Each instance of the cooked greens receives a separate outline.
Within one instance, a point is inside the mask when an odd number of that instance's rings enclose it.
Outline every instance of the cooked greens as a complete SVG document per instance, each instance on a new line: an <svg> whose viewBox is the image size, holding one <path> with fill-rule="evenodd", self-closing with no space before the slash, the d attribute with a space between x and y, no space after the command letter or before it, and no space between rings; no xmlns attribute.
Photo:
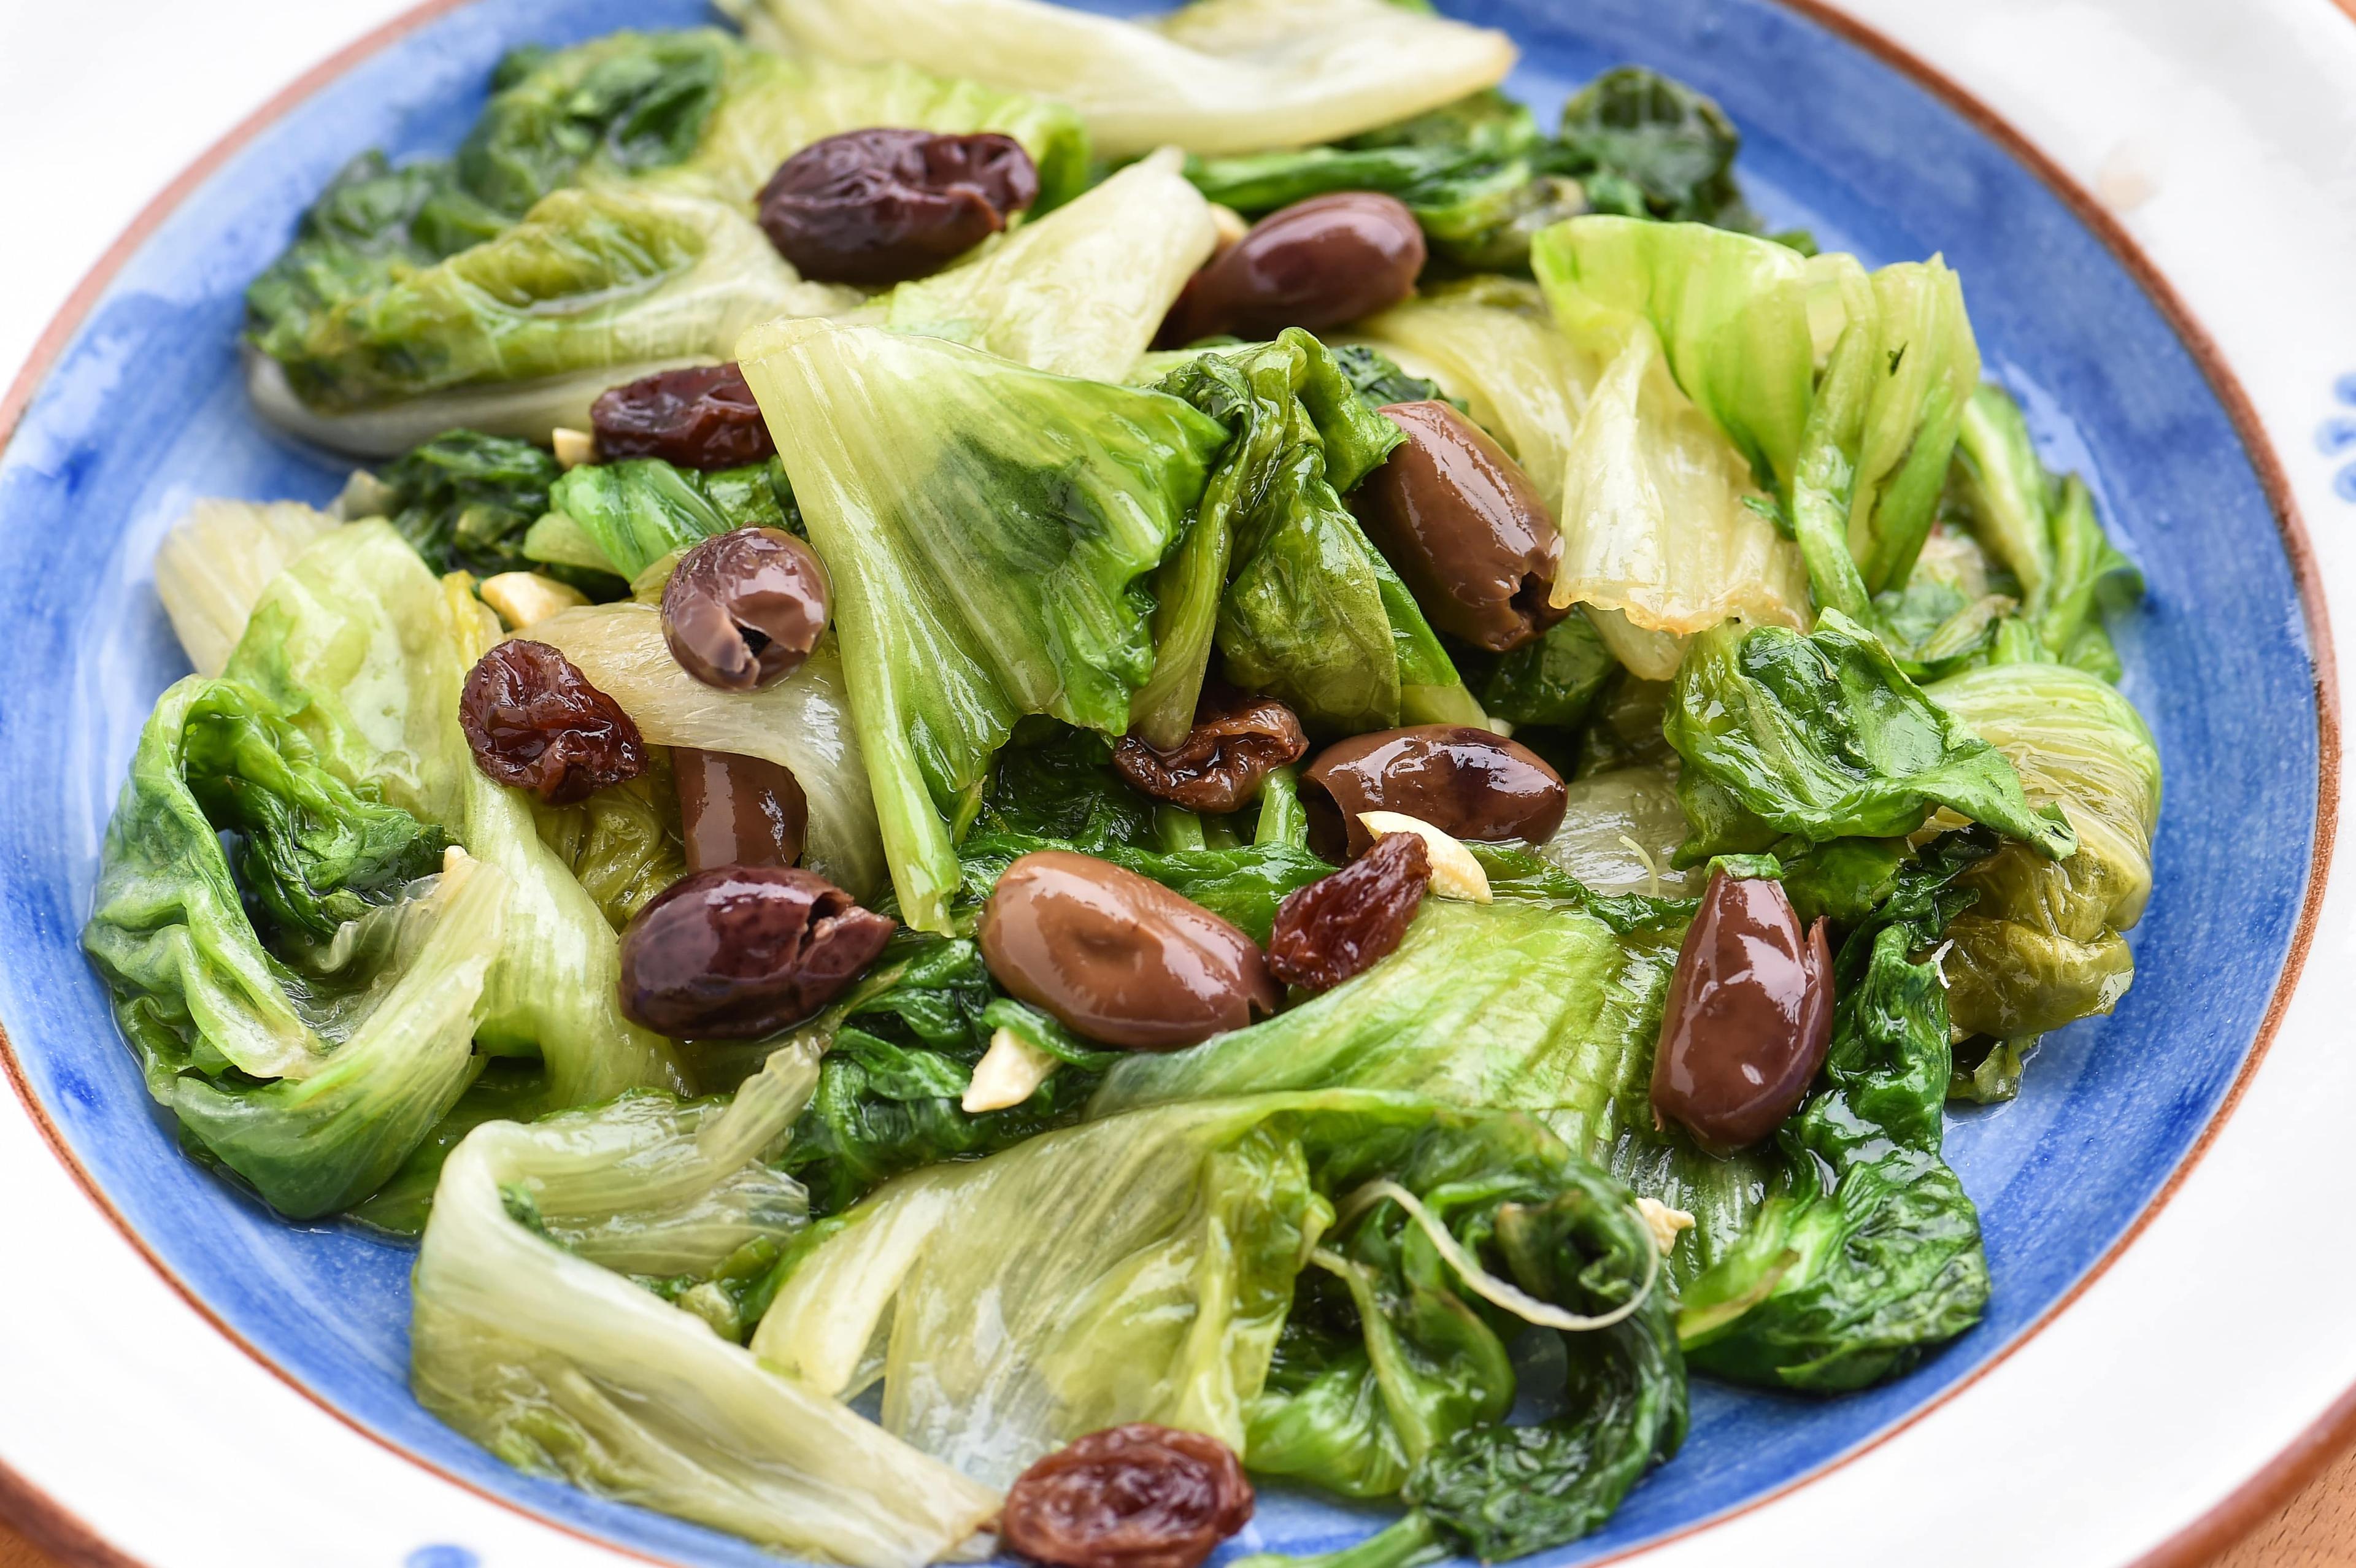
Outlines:
<svg viewBox="0 0 2356 1568"><path fill-rule="evenodd" d="M1737 182L1738 131L1710 98L1636 64L1587 82L1549 129L1504 91L1513 44L1411 0L1200 0L1141 23L1025 0L726 0L744 29L634 32L510 55L448 158L348 165L245 297L248 384L259 410L303 437L380 458L331 504L198 501L156 555L157 592L196 672L161 693L109 825L86 944L145 1083L191 1154L285 1215L419 1239L408 1349L419 1402L509 1465L845 1568L902 1568L1039 1550L1042 1477L1109 1465L1097 1530L1151 1489L1147 1466L1212 1455L1225 1540L1251 1484L1390 1506L1387 1524L1310 1563L1365 1568L1521 1557L1592 1533L1686 1438L1688 1378L1825 1396L1898 1379L1979 1323L1993 1292L1978 1208L1945 1157L1944 1102L2011 1098L2042 1035L2118 1004L2153 881L2162 770L2105 621L2140 590L2085 478L2050 472L2022 405L1983 375L1962 281L1937 256L1877 266L1769 229ZM1336 874L1356 786L1405 821ZM1192 1564L1151 1527L1132 1556ZM1495 635L1457 612L1510 603Z"/></svg>

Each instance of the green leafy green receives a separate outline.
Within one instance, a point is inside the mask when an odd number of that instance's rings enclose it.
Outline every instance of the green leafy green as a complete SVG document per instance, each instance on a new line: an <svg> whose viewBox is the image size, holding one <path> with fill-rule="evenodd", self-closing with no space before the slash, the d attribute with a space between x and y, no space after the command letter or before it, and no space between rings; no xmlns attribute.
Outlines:
<svg viewBox="0 0 2356 1568"><path fill-rule="evenodd" d="M257 329L255 340L305 408L331 416L489 383L533 381L576 373L619 380L612 368L697 357L724 357L743 329L776 315L838 309L841 299L830 288L801 283L750 219L714 201L623 186L553 191L500 235L316 313L277 319Z"/></svg>
<svg viewBox="0 0 2356 1568"><path fill-rule="evenodd" d="M1619 667L1586 615L1573 612L1551 628L1544 636L1498 659L1481 685L1481 703L1491 716L1518 726L1542 726L1571 730L1583 724L1611 674Z"/></svg>
<svg viewBox="0 0 2356 1568"><path fill-rule="evenodd" d="M517 571L540 571L600 597L615 597L621 586L604 571L537 562L525 552L526 535L550 507L550 494L562 472L549 452L526 441L455 429L411 449L383 469L369 494L376 507L436 571L465 571L482 576Z"/></svg>
<svg viewBox="0 0 2356 1568"><path fill-rule="evenodd" d="M1590 211L1709 224L1755 234L1762 224L1744 203L1731 172L1740 138L1715 102L1682 84L1641 67L1628 66L1599 76L1566 103L1557 137L1543 136L1528 109L1493 89L1334 144L1191 161L1187 174L1209 198L1253 216L1325 192L1369 190L1396 196L1416 215L1435 254L1461 267L1505 272L1527 269L1533 235L1557 221Z"/></svg>
<svg viewBox="0 0 2356 1568"><path fill-rule="evenodd" d="M1964 879L1980 898L1948 931L1954 944L1944 964L1954 1020L1966 1030L2019 1041L2059 1028L2075 1019L2110 1011L2133 980L2133 957L2120 934L2139 921L2152 886L2151 846L2162 796L2160 763L2150 732L2127 699L2097 676L2068 666L2031 662L1994 666L1954 677L1931 688L1933 698L2012 761L2029 799L2065 814L2077 836L2074 852L2056 862L2008 845Z"/></svg>
<svg viewBox="0 0 2356 1568"><path fill-rule="evenodd" d="M1622 66L1596 78L1564 103L1557 141L1541 163L1549 171L1577 176L1594 210L1674 222L1695 222L1752 234L1764 227L1744 201L1731 170L1740 144L1740 134L1715 101L1676 80L1640 66Z"/></svg>
<svg viewBox="0 0 2356 1568"><path fill-rule="evenodd" d="M772 464L765 464L708 475L680 467L659 458L645 457L574 467L553 484L549 507L573 521L590 538L614 573L633 580L662 556L741 527L781 527L784 514L768 477Z"/></svg>
<svg viewBox="0 0 2356 1568"><path fill-rule="evenodd" d="M1191 357L1166 375L1158 387L1218 420L1235 437L1213 471L1184 542L1154 581L1156 665L1134 713L1137 731L1157 744L1172 745L1191 722L1211 645L1215 641L1230 680L1286 701L1312 730L1346 733L1409 722L1479 720L1480 711L1405 587L1340 500L1404 439L1398 428L1367 407L1323 345L1303 330L1289 329L1274 344L1215 350Z"/></svg>
<svg viewBox="0 0 2356 1568"><path fill-rule="evenodd" d="M1798 541L1819 606L1867 619L1872 594L1903 584L1934 518L1951 453L1980 368L1956 276L1938 260L1866 272L1851 256L1803 257L1776 242L1698 225L1590 216L1554 227L1536 241L1533 265L1563 328L1592 353L1622 352L1649 326L1679 388L1749 463L1756 482L1780 500L1782 523Z"/></svg>
<svg viewBox="0 0 2356 1568"><path fill-rule="evenodd" d="M1362 343L1337 347L1332 350L1337 366L1365 402L1376 410L1390 404L1432 400L1450 401L1462 411L1462 403L1449 397L1437 382L1408 374L1390 357L1378 349Z"/></svg>
<svg viewBox="0 0 2356 1568"><path fill-rule="evenodd" d="M262 595L226 674L262 693L308 741L323 766L355 786L367 782L386 800L463 842L471 856L503 873L508 887L505 933L485 987L477 1035L486 1053L542 1058L552 1106L593 1103L633 1086L672 1087L683 1082L667 1042L630 1023L618 1012L618 944L598 904L540 837L528 796L492 783L476 768L457 719L457 696L466 672L498 635L497 621L459 577L439 581L390 524L377 520L336 529L296 558Z"/></svg>
<svg viewBox="0 0 2356 1568"><path fill-rule="evenodd" d="M1955 453L1953 489L1958 510L1987 551L2013 574L2020 588L2019 615L2028 635L1999 637L1999 657L2010 663L2024 659L2072 664L2115 682L2119 670L2102 623L2104 605L2139 597L2142 586L2137 570L2109 540L2094 510L2090 490L2075 475L2060 480L2043 467L2017 402L2000 388L1985 384L1975 391L1965 412Z"/></svg>
<svg viewBox="0 0 2356 1568"><path fill-rule="evenodd" d="M114 995L116 1014L156 1100L171 1111L191 1142L291 1217L313 1218L359 1200L391 1175L465 1088L474 1071L471 1038L509 903L507 880L495 869L459 856L441 874L441 837L409 815L335 777L265 696L238 682L189 677L167 690L146 725L108 834L85 945ZM221 834L241 837L241 857L257 901L281 923L283 956L267 949L248 919Z"/></svg>
<svg viewBox="0 0 2356 1568"><path fill-rule="evenodd" d="M1061 1440L1117 1421L1152 1420L1218 1435L1257 1468L1277 1468L1364 1496L1400 1488L1442 1527L1485 1553L1506 1541L1529 1550L1589 1530L1683 1435L1684 1388L1656 1249L1628 1192L1529 1120L1451 1109L1408 1096L1335 1092L1171 1104L1048 1134L982 1161L904 1176L791 1257L752 1349L808 1389L844 1396L875 1375L866 1352L877 1321L890 1313L895 1367L922 1367L921 1377L886 1380L885 1424L913 1444L988 1480L1008 1479ZM1564 1331L1574 1397L1547 1428L1547 1464L1521 1431L1499 1426L1515 1389L1505 1341L1529 1321ZM992 1335L971 1333L971 1301L985 1294L1000 1309ZM1515 1485L1539 1478L1553 1505L1532 1507Z"/></svg>
<svg viewBox="0 0 2356 1568"><path fill-rule="evenodd" d="M744 368L779 440L813 542L830 568L851 703L904 918L922 929L947 930L947 900L959 880L952 839L977 810L991 758L1021 717L1037 712L1111 735L1124 732L1155 659L1149 577L1177 541L1229 432L1215 420L1157 392L1058 378L938 340L788 320L753 334L744 346Z"/></svg>
<svg viewBox="0 0 2356 1568"><path fill-rule="evenodd" d="M712 1526L799 1555L846 1563L918 1563L949 1553L997 1509L998 1495L893 1437L846 1406L769 1372L730 1337L751 1294L739 1282L748 1259L791 1247L804 1232L798 1189L766 1163L812 1090L809 1056L781 1050L723 1105L642 1093L528 1126L500 1120L476 1128L446 1159L414 1272L410 1342L412 1388L426 1408L510 1465Z"/></svg>
<svg viewBox="0 0 2356 1568"><path fill-rule="evenodd" d="M349 450L395 453L443 429L472 424L498 434L541 438L552 424L586 428L588 402L602 388L665 364L725 357L739 329L778 314L848 308L857 294L799 283L749 222L755 194L782 160L818 139L873 124L1010 133L1025 145L1041 171L1043 211L1086 184L1087 135L1068 109L895 65L857 66L817 57L787 59L701 30L618 33L559 51L519 50L501 63L489 102L454 159L393 168L373 153L346 167L303 220L293 245L247 291L248 339L260 353L249 381L262 411L299 432Z"/></svg>
<svg viewBox="0 0 2356 1568"><path fill-rule="evenodd" d="M1814 635L1730 624L1697 636L1679 670L1664 729L1684 762L1678 792L1694 831L1677 859L1693 865L1716 854L1766 849L1786 834L1817 843L1847 837L1887 837L1912 833L1941 805L2019 840L2051 861L2068 858L2078 842L2068 821L2056 806L2031 807L2011 763L1908 678L1876 635L1836 610L1826 609Z"/></svg>

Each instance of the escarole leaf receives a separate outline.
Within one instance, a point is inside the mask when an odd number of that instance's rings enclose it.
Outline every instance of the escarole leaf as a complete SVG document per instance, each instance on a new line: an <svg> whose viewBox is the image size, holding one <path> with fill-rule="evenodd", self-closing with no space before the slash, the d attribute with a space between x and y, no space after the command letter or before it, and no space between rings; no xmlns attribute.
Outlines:
<svg viewBox="0 0 2356 1568"><path fill-rule="evenodd" d="M1774 627L1721 626L1696 639L1677 674L1665 721L1665 735L1684 761L1677 789L1693 828L1678 863L1697 864L1715 854L1763 850L1787 834L1818 843L1844 837L1883 837L1911 834L1940 805L2019 840L2046 860L2063 860L2076 848L2076 835L2058 806L2031 806L2011 762L1908 678L1876 635L1835 609L1827 609L1810 635Z"/></svg>
<svg viewBox="0 0 2356 1568"><path fill-rule="evenodd" d="M444 870L444 837L403 811L337 779L262 693L233 681L190 677L167 690L146 725L106 838L95 906L82 940L114 994L117 1017L155 1096L196 1143L288 1216L306 1219L347 1207L381 1184L444 1114L473 1075L471 1038L508 900L501 873L455 850ZM270 951L250 922L220 837L235 834L254 901L271 915L285 958Z"/></svg>
<svg viewBox="0 0 2356 1568"><path fill-rule="evenodd" d="M844 1395L881 1376L885 1426L984 1480L1007 1481L1061 1441L1106 1425L1146 1420L1219 1435L1251 1465L1369 1496L1403 1488L1433 1521L1485 1553L1547 1545L1590 1528L1683 1435L1684 1390L1657 1255L1627 1193L1530 1121L1455 1111L1407 1096L1336 1092L1172 1105L1052 1133L975 1164L937 1167L894 1181L784 1265L779 1291L752 1343L762 1359L818 1393ZM1530 1450L1526 1430L1499 1426L1516 1390L1505 1340L1526 1321L1565 1325L1573 1399L1545 1432L1564 1462L1549 1470L1557 1508L1517 1508L1500 1456ZM971 1302L995 1302L998 1332L974 1335Z"/></svg>
<svg viewBox="0 0 2356 1568"><path fill-rule="evenodd" d="M1946 990L1936 961L1911 962L1909 953L1929 946L1971 895L1950 886L1956 872L1987 851L1986 843L1948 838L1901 875L1899 887L1876 917L1851 933L1836 965L1837 997L1831 1046L1817 1087L1776 1137L1782 1172L1741 1241L1683 1291L1678 1330L1695 1366L1742 1381L1816 1392L1855 1390L1896 1375L1979 1319L1990 1289L1976 1209L1941 1157L1944 1104L1951 1070Z"/></svg>
<svg viewBox="0 0 2356 1568"><path fill-rule="evenodd" d="M159 547L155 562L156 590L184 650L198 675L218 676L241 635L255 603L285 563L337 524L332 516L294 502L267 503L210 498L197 500Z"/></svg>
<svg viewBox="0 0 2356 1568"><path fill-rule="evenodd" d="M1933 518L1958 429L1980 366L1956 276L1937 259L1866 272L1851 256L1803 257L1775 242L1696 224L1660 224L1601 216L1575 219L1539 236L1533 263L1558 319L1572 336L1600 353L1624 344L1641 325L1655 332L1677 385L1749 463L1757 484L1776 495L1805 555L1818 605L1862 618L1873 594L1903 583Z"/></svg>
<svg viewBox="0 0 2356 1568"><path fill-rule="evenodd" d="M600 569L633 581L665 556L720 534L746 527L789 528L790 488L774 461L712 472L682 468L659 458L648 457L575 466L552 485L549 515L533 526L525 550L550 554L551 532L560 528L583 541Z"/></svg>
<svg viewBox="0 0 2356 1568"><path fill-rule="evenodd" d="M640 1096L530 1126L495 1121L470 1134L445 1163L416 1266L411 1333L412 1384L422 1404L511 1465L787 1550L862 1568L916 1568L949 1553L997 1510L999 1497L839 1404L776 1375L699 1316L616 1271L708 1275L735 1249L789 1239L800 1219L793 1186L761 1166L810 1092L811 1062L785 1052L722 1110Z"/></svg>
<svg viewBox="0 0 2356 1568"><path fill-rule="evenodd" d="M959 880L952 834L971 819L991 759L1021 716L1039 712L1113 735L1128 730L1132 697L1154 667L1146 578L1174 546L1227 431L1214 420L1159 393L1055 377L939 340L789 320L750 335L741 349L745 374L783 450L812 541L830 566L851 706L903 918L922 929L947 930L947 899Z"/></svg>
<svg viewBox="0 0 2356 1568"><path fill-rule="evenodd" d="M1893 933L1881 982L1901 994L1868 1004L1846 1000L1861 981L1875 933L1846 949L1837 1072L1804 1107L1803 1116L1779 1142L1721 1159L1655 1123L1648 1096L1654 1050L1688 905L1624 895L1600 898L1525 852L1478 847L1498 897L1488 907L1428 900L1397 952L1359 976L1269 1021L1169 1055L1124 1057L1109 1072L1090 1108L1092 1117L1230 1093L1372 1088L1531 1115L1643 1195L1696 1216L1663 1264L1686 1302L1680 1330L1689 1343L1720 1342L1711 1370L1751 1381L1810 1387L1855 1387L1895 1373L1975 1320L1987 1289L1974 1212L1939 1157L1939 1111L1949 1075L1947 1021L1934 965L1907 965L1908 944L1928 947L1968 896L1952 882L1994 846L1988 836L1953 835L1896 880L1875 918ZM1785 1302L1739 1324L1781 1291Z"/></svg>
<svg viewBox="0 0 2356 1568"><path fill-rule="evenodd" d="M2025 663L1994 666L1951 677L1929 688L1942 705L2013 762L2029 799L2064 813L2076 835L2076 850L2057 863L2008 845L1968 872L1960 885L1978 891L1978 901L1948 928L1954 946L1944 962L1949 1007L1960 1029L2017 1040L2056 1029L2078 1018L2109 1012L2133 980L2133 958L2120 934L2138 922L2152 888L2152 849L2162 793L2158 753L2148 730L2129 701L2098 677L2066 666Z"/></svg>
<svg viewBox="0 0 2356 1568"><path fill-rule="evenodd" d="M641 188L608 187L553 191L501 235L315 314L284 317L256 334L251 389L262 411L303 435L362 450L400 450L442 429L464 425L498 434L541 436L555 422L587 428L587 406L597 391L651 365L725 358L741 331L767 318L843 310L858 299L850 290L802 283L749 219L720 202ZM345 417L398 404L397 418L352 422ZM484 387L499 389L487 400L464 395Z"/></svg>
<svg viewBox="0 0 2356 1568"><path fill-rule="evenodd" d="M294 244L248 290L249 383L259 408L296 432L349 451L391 454L454 427L541 440L554 424L586 428L588 404L600 389L656 369L724 357L737 331L776 314L849 309L856 293L798 283L750 222L752 198L780 162L820 137L874 125L1012 134L1040 169L1043 209L1070 197L1087 182L1087 134L1070 109L894 64L869 66L767 55L713 29L612 35L560 51L519 50L501 64L490 101L454 160L392 167L373 153L344 169L303 220Z"/></svg>
<svg viewBox="0 0 2356 1568"><path fill-rule="evenodd" d="M1802 626L1807 614L1804 572L1796 550L1759 511L1740 459L1667 375L1655 335L1640 325L1602 362L1556 325L1537 288L1486 278L1442 287L1359 325L1365 338L1465 400L1469 412L1514 453L1555 516L1564 546L1551 596L1556 603L1590 605L1593 624L1616 659L1646 678L1665 679L1674 671L1685 637L1739 613L1760 623Z"/></svg>
<svg viewBox="0 0 2356 1568"><path fill-rule="evenodd" d="M1120 381L1142 356L1191 275L1210 257L1218 238L1208 203L1181 175L1182 154L1167 147L1125 168L1067 206L1013 229L966 264L894 288L884 304L890 328L952 339L1049 372Z"/></svg>
<svg viewBox="0 0 2356 1568"><path fill-rule="evenodd" d="M764 0L748 27L753 37L862 63L894 59L1067 103L1083 117L1100 154L1118 159L1172 143L1206 155L1300 145L1355 134L1452 101L1503 80L1516 55L1508 37L1381 0L1201 0L1151 23L1124 22L1034 0Z"/></svg>
<svg viewBox="0 0 2356 1568"><path fill-rule="evenodd" d="M1973 393L1963 417L1954 468L1957 508L1983 547L2017 578L2021 592L2019 617L2026 637L1999 637L2002 656L2072 664L2115 680L2119 671L2101 619L2104 599L2138 597L2143 584L2134 564L2110 542L2097 517L2090 490L2075 475L2058 480L2040 464L2018 403L1999 387L1983 384Z"/></svg>
<svg viewBox="0 0 2356 1568"><path fill-rule="evenodd" d="M509 884L504 935L487 982L477 1038L487 1053L542 1058L550 1105L584 1104L635 1086L673 1087L681 1081L667 1042L622 1019L615 994L620 975L617 940L595 901L539 835L528 796L492 783L475 767L456 716L465 673L498 635L496 619L459 578L438 581L390 525L379 519L337 529L300 556L270 585L227 672L265 694L308 740L327 769L451 834L477 859L500 869Z"/></svg>
<svg viewBox="0 0 2356 1568"><path fill-rule="evenodd" d="M1173 746L1190 725L1211 645L1215 641L1230 680L1284 700L1313 731L1352 732L1424 721L1479 722L1480 711L1408 591L1340 500L1404 439L1396 427L1367 408L1324 346L1306 332L1289 328L1275 343L1191 356L1157 385L1218 421L1235 435L1212 474L1183 547L1154 581L1156 665L1134 711L1137 731L1156 744Z"/></svg>
<svg viewBox="0 0 2356 1568"><path fill-rule="evenodd" d="M656 608L636 603L573 608L534 624L520 635L560 649L597 687L619 702L650 742L763 758L787 769L802 787L810 806L805 863L861 898L872 897L886 885L886 870L869 773L851 713L842 660L836 640L830 635L793 674L755 692L724 692L705 685L688 674L669 653Z"/></svg>
<svg viewBox="0 0 2356 1568"><path fill-rule="evenodd" d="M1739 461L1671 381L1651 328L1639 325L1598 383L1569 448L1558 519L1564 549L1550 597L1555 605L1588 604L1605 643L1630 671L1644 678L1667 678L1675 670L1681 639L1740 617L1752 624L1802 627L1806 621L1806 586L1794 549L1751 503Z"/></svg>

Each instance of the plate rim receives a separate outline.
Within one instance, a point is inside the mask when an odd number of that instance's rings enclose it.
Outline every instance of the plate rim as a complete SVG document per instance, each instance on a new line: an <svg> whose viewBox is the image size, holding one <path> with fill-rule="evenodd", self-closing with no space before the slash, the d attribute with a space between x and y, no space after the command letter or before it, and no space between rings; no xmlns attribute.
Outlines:
<svg viewBox="0 0 2356 1568"><path fill-rule="evenodd" d="M2238 375L2198 315L2119 219L2073 175L1982 98L1928 60L1831 0L1766 0L1869 54L1954 111L2043 185L2103 246L2175 334L2223 411L2266 498L2301 606L2317 721L2314 827L2305 887L2282 966L2246 1056L2202 1130L2130 1222L2067 1289L1987 1360L1871 1436L1755 1497L1594 1561L1590 1568L1639 1559L1768 1507L1884 1446L1974 1386L2051 1326L2116 1264L2183 1187L2233 1116L2269 1052L2304 972L2330 880L2340 794L2340 689L2325 582L2286 467ZM46 325L0 399L0 455L5 453L55 367L126 265L197 190L281 118L382 49L478 0L421 0L304 70L201 152L147 202L89 269ZM302 1397L396 1458L533 1523L618 1554L668 1566L677 1561L612 1540L455 1475L362 1423L299 1380L223 1319L153 1250L75 1156L37 1096L0 1019L0 1067L48 1151L150 1268L213 1329ZM2356 1385L2351 1385L2232 1490L2134 1562L2133 1568L2195 1568L2246 1533L2356 1442ZM98 1530L0 1460L0 1514L77 1568L149 1568L109 1543ZM2335 9L2356 24L2356 0L2330 0Z"/></svg>

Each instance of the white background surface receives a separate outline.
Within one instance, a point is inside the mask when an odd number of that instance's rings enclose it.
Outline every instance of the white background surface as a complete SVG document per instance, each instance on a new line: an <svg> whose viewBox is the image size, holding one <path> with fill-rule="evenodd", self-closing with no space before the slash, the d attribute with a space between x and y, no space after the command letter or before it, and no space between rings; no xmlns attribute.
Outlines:
<svg viewBox="0 0 2356 1568"><path fill-rule="evenodd" d="M2137 1244L2054 1327L1909 1434L1772 1507L1674 1545L1648 1563L1961 1564L2123 1563L2169 1535L2265 1462L2356 1378L2356 1225L2344 1189L2345 1105L2356 1101L2356 945L2345 891L2328 908L2302 988L2268 1064L2198 1172ZM2337 377L2356 369L2356 27L2320 0L1855 0L1855 10L1973 87L2086 183L2106 191L2237 368L2289 469L2349 643L2356 643L2356 507L2337 498L2313 437ZM0 1456L152 1564L395 1568L418 1545L461 1541L492 1568L623 1561L560 1539L397 1461L287 1388L209 1329L101 1219L0 1089L0 1190L9 1193L5 1328L0 1336ZM0 0L0 381L11 379L45 324L115 235L187 161L297 74L397 11L404 0L87 0L72 5Z"/></svg>

